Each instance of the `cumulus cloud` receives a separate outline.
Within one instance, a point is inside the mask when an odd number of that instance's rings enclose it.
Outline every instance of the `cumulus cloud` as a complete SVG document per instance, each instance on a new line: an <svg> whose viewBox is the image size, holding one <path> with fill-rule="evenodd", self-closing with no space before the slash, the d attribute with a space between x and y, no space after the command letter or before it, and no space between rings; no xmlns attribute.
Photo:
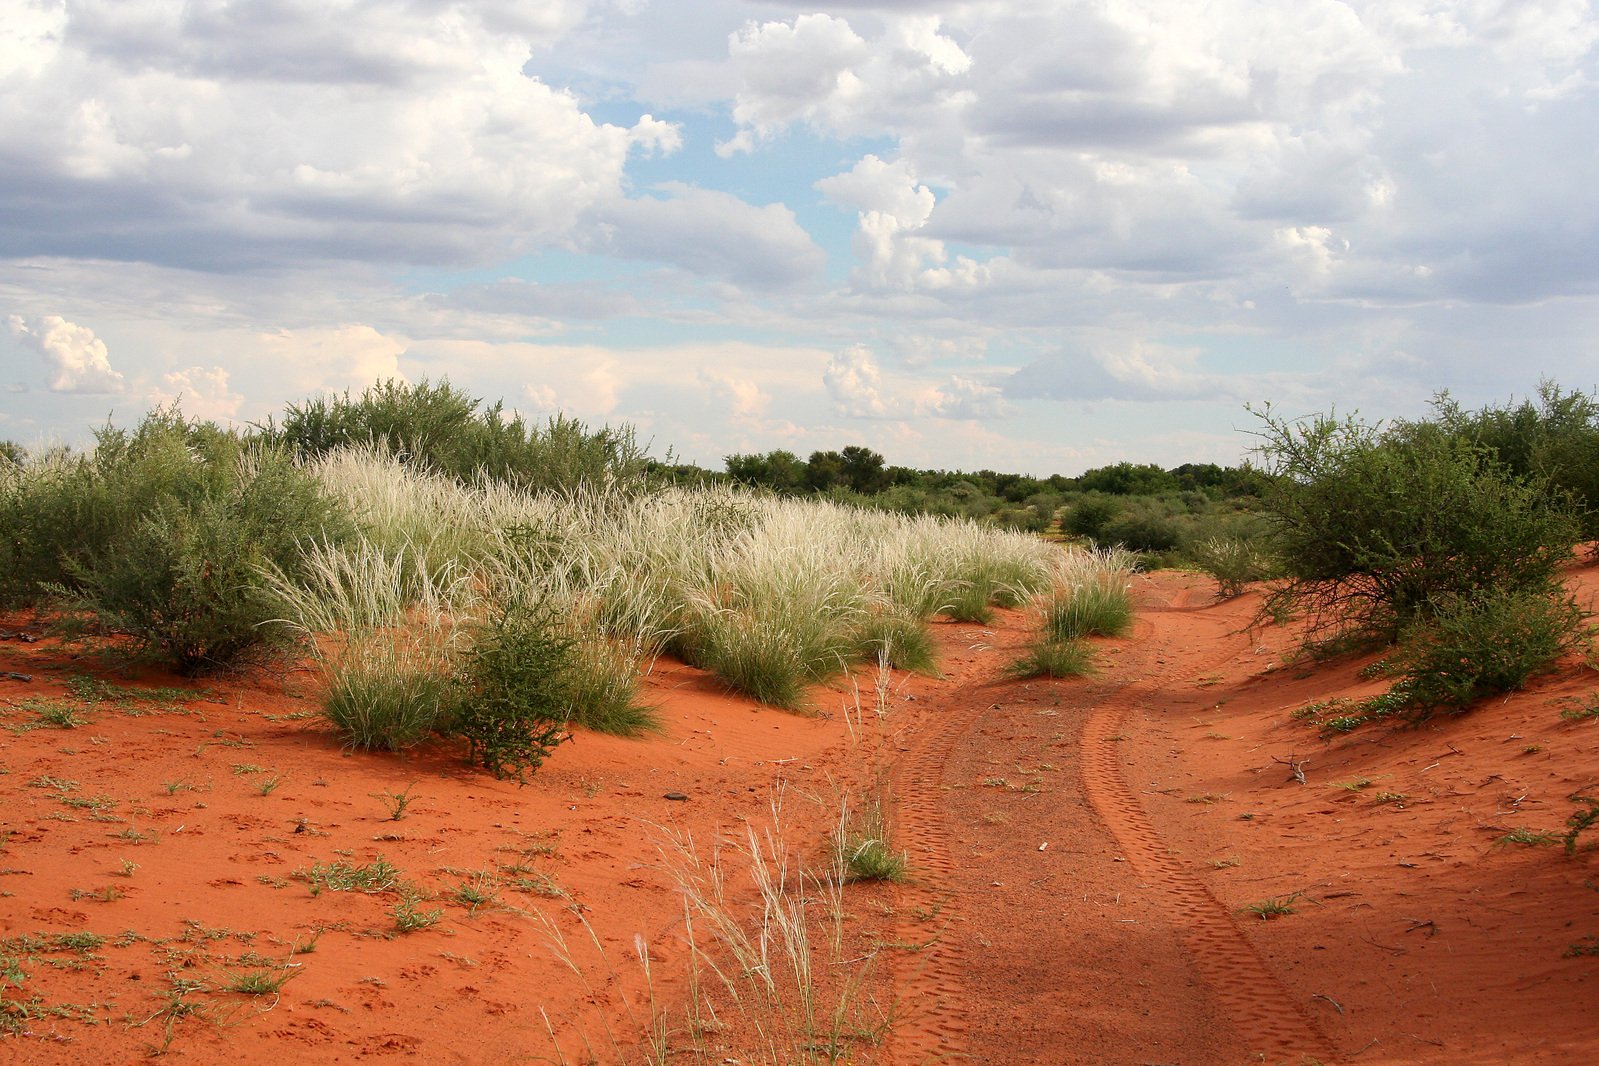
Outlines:
<svg viewBox="0 0 1599 1066"><path fill-rule="evenodd" d="M27 317L11 314L7 321L11 332L22 344L42 357L49 368L48 389L60 393L115 393L123 390L124 375L111 366L106 345L90 328L69 321L57 315Z"/></svg>
<svg viewBox="0 0 1599 1066"><path fill-rule="evenodd" d="M389 379L406 380L400 366L400 357L407 351L408 341L386 335L370 325L356 324L329 328L287 329L257 335L252 341L264 362L273 368L273 376L291 397L299 398L316 392L352 390L358 392L375 382Z"/></svg>
<svg viewBox="0 0 1599 1066"><path fill-rule="evenodd" d="M971 66L971 59L954 39L942 33L939 15L882 15L883 31L872 41L862 37L846 19L820 13L799 16L791 22L750 23L730 37L728 52L736 87L732 113L739 132L716 148L720 155L751 151L796 123L847 136L874 133L886 126L909 127L911 118L938 107L958 92L959 80Z"/></svg>
<svg viewBox="0 0 1599 1066"><path fill-rule="evenodd" d="M238 419L245 397L231 390L229 371L219 366L194 366L162 375L163 386L152 392L151 403L161 405L177 403L185 414L191 417L225 423Z"/></svg>
<svg viewBox="0 0 1599 1066"><path fill-rule="evenodd" d="M1012 415L1016 410L1000 387L968 376L953 375L940 384L929 384L904 374L887 381L872 351L864 345L855 345L839 352L831 359L823 373L823 381L837 413L848 417L874 419L907 419L927 417L962 420L995 419Z"/></svg>
<svg viewBox="0 0 1599 1066"><path fill-rule="evenodd" d="M365 0L312 4L289 0L251 4L98 1L53 8L54 21L10 30L0 64L9 74L0 102L0 128L9 156L0 190L1 254L60 253L233 269L296 258L468 263L565 238L585 209L619 194L629 152L668 154L682 142L676 125L644 115L630 128L593 121L575 97L523 71L532 52L555 41L584 12L582 3L410 4Z"/></svg>
<svg viewBox="0 0 1599 1066"><path fill-rule="evenodd" d="M667 262L699 275L726 279L759 288L783 288L817 277L825 264L825 256L787 206L776 202L757 207L727 193L668 182L660 187L666 198L645 197L616 201L592 212L593 226L582 239L587 248L631 258Z"/></svg>
<svg viewBox="0 0 1599 1066"><path fill-rule="evenodd" d="M771 402L771 396L763 390L754 378L737 374L725 369L701 368L698 378L733 418L745 420L758 419L766 414Z"/></svg>

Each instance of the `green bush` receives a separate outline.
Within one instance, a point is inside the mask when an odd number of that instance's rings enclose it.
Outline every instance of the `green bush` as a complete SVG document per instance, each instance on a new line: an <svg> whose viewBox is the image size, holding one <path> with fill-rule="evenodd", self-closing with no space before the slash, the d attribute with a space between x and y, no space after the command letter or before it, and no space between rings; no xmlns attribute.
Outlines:
<svg viewBox="0 0 1599 1066"><path fill-rule="evenodd" d="M1007 667L1006 672L1010 677L1021 678L1041 677L1062 678L1092 675L1096 669L1092 651L1086 642L1080 639L1053 639L1042 635L1029 649L1028 653Z"/></svg>
<svg viewBox="0 0 1599 1066"><path fill-rule="evenodd" d="M1549 591L1578 533L1569 511L1555 505L1541 487L1514 475L1481 446L1430 423L1399 424L1384 431L1353 420L1319 416L1298 423L1281 420L1264 411L1260 447L1270 478L1264 501L1275 551L1286 578L1269 596L1266 610L1274 614L1306 612L1311 643L1344 638L1391 640L1410 622L1432 615L1441 606L1485 592Z"/></svg>
<svg viewBox="0 0 1599 1066"><path fill-rule="evenodd" d="M1399 679L1392 689L1412 714L1438 709L1463 710L1482 697L1521 689L1529 678L1552 667L1558 657L1587 644L1589 637L1582 610L1569 598L1547 589L1483 592L1470 599L1456 599L1436 607L1431 618L1411 624L1389 662Z"/></svg>
<svg viewBox="0 0 1599 1066"><path fill-rule="evenodd" d="M556 745L571 738L567 728L572 693L570 683L574 643L558 634L553 611L546 605L512 598L492 605L488 616L474 628L471 648L464 656L458 672L457 702L445 730L468 741L469 760L501 777L514 776L519 782L538 768Z"/></svg>
<svg viewBox="0 0 1599 1066"><path fill-rule="evenodd" d="M1105 542L1105 527L1120 515L1125 505L1123 501L1114 497L1098 493L1087 493L1070 502L1062 513L1061 525L1063 532L1069 535L1087 538L1097 543Z"/></svg>
<svg viewBox="0 0 1599 1066"><path fill-rule="evenodd" d="M1553 499L1570 504L1578 518L1582 539L1599 539L1599 400L1590 394L1563 391L1556 383L1544 380L1538 389L1538 399L1467 413L1444 392L1433 400L1437 420L1446 430L1483 447L1512 472L1543 486Z"/></svg>
<svg viewBox="0 0 1599 1066"><path fill-rule="evenodd" d="M519 415L507 417L502 402L488 407L447 382L411 384L391 379L371 386L355 399L347 393L290 405L281 424L263 427L267 436L305 457L319 456L341 446L377 443L417 464L467 483L482 477L534 491L573 489L582 484L642 484L649 461L630 428L591 430L578 421L556 414L542 428L527 422Z"/></svg>
<svg viewBox="0 0 1599 1066"><path fill-rule="evenodd" d="M1213 537L1190 546L1186 553L1189 560L1217 581L1220 594L1227 599L1244 593L1249 584L1265 580L1275 575L1274 564L1264 546L1256 541L1237 537Z"/></svg>
<svg viewBox="0 0 1599 1066"><path fill-rule="evenodd" d="M188 421L173 407L152 412L132 435L108 427L100 432L93 458L63 464L36 483L32 501L49 521L20 553L55 562L56 577L48 587L68 613L62 625L72 636L116 639L114 647L192 673L223 666L288 639L288 629L275 624L278 601L259 586L259 571L271 565L293 574L300 560L302 543L343 536L349 523L314 480L285 452L263 447L207 423Z"/></svg>

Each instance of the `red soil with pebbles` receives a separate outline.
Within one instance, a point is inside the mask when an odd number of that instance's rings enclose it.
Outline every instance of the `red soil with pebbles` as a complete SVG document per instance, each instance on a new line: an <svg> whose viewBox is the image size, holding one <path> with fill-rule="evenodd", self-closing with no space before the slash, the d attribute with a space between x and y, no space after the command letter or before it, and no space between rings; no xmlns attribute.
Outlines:
<svg viewBox="0 0 1599 1066"><path fill-rule="evenodd" d="M686 1053L687 953L681 895L660 858L664 843L691 838L700 853L768 822L779 783L789 847L816 863L842 796L867 789L874 760L888 757L912 879L903 886L849 886L846 937L876 964L859 999L893 1015L884 1036L847 1045L855 1062L1124 1063L1585 1063L1599 1061L1599 954L1572 954L1599 934L1599 850L1497 843L1514 829L1561 833L1580 789L1599 795L1599 719L1563 721L1558 713L1599 699L1599 673L1575 660L1515 696L1412 728L1370 726L1328 743L1288 713L1312 701L1379 691L1358 660L1294 662L1291 627L1247 628L1258 598L1216 602L1210 583L1188 574L1139 577L1135 632L1100 644L1100 675L1077 681L999 681L1027 638L1025 616L1007 612L991 626L939 624L946 678L894 677L885 720L850 728L857 695L847 684L816 690L817 717L799 717L732 696L698 670L662 661L645 681L667 729L641 741L581 734L522 787L464 768L456 751L437 746L402 756L346 753L316 714L315 675L299 666L192 683L146 673L124 676L49 642L0 641L0 688L0 959L1 1060L23 1063L212 1062L641 1062L652 1009L638 950L647 950L657 1014L674 1061L759 1062L755 1035L726 1015L700 1032L703 1060ZM396 892L313 891L305 873L336 862L365 867L380 857L419 892L411 911L439 919L410 933L396 929ZM1599 595L1599 570L1583 565L1568 576L1585 607ZM275 991L225 991L254 973L283 981ZM83 724L60 729L38 711L71 705ZM84 675L119 687L85 704ZM1265 921L1250 909L1275 901L1293 912ZM34 631L33 618L11 615L0 631ZM732 877L735 898L751 898L747 878ZM493 896L473 910L473 886Z"/></svg>

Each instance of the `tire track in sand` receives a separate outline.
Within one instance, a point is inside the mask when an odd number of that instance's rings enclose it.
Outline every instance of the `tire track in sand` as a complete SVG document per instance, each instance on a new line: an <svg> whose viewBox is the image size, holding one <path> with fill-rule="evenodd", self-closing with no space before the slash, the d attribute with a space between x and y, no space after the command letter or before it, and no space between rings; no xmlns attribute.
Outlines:
<svg viewBox="0 0 1599 1066"><path fill-rule="evenodd" d="M980 684L983 679L965 676L937 698L936 713L921 715L917 730L900 750L894 775L899 838L910 853L911 879L900 895L897 935L906 952L894 960L898 1002L889 1040L890 1061L903 1066L960 1061L968 1057L970 1026L963 1011L969 963L957 937L946 935L952 926L965 920L953 879L956 868L948 849L949 832L945 814L945 770L955 749L980 718L981 708L976 700L956 697L956 690Z"/></svg>
<svg viewBox="0 0 1599 1066"><path fill-rule="evenodd" d="M1176 680L1160 675L1155 650L1159 644L1159 615L1164 611L1183 611L1180 605L1142 605L1138 637L1118 669L1135 679L1106 687L1087 718L1080 740L1081 779L1086 795L1132 867L1166 903L1166 910L1192 959L1195 971L1214 996L1221 1014L1236 1027L1242 1051L1252 1056L1248 1061L1298 1062L1303 1055L1327 1061L1331 1048L1306 1014L1296 1009L1275 976L1237 926L1233 916L1188 869L1188 862L1174 855L1127 784L1116 755L1127 718L1139 702L1158 697L1163 686Z"/></svg>

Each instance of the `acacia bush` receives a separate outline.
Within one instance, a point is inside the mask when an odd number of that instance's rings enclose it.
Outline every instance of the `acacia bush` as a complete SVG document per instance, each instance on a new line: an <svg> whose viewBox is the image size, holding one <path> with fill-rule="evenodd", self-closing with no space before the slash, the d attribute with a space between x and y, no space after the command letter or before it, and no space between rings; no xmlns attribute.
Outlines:
<svg viewBox="0 0 1599 1066"><path fill-rule="evenodd" d="M274 623L276 603L256 578L262 565L296 568L302 543L340 537L349 529L348 520L312 477L283 452L204 422L187 420L176 407L153 410L132 433L109 427L99 430L93 453L46 464L0 507L14 564L31 568L12 579L11 595L37 600L46 595L65 612L60 626L71 637L111 641L114 648L191 673L224 666L286 640L288 630Z"/></svg>
<svg viewBox="0 0 1599 1066"><path fill-rule="evenodd" d="M443 729L468 741L470 760L500 777L511 776L520 781L538 768L558 744L571 738L566 724L570 712L573 641L558 634L554 612L548 604L516 598L494 602L488 614L472 627L471 643L458 668L456 701Z"/></svg>
<svg viewBox="0 0 1599 1066"><path fill-rule="evenodd" d="M1432 423L1400 423L1384 430L1352 419L1319 416L1296 422L1275 418L1269 410L1261 413L1260 449L1270 479L1264 500L1274 551L1285 578L1269 596L1266 610L1275 615L1306 611L1312 644L1346 639L1390 641L1411 622L1432 617L1441 607L1491 592L1557 593L1559 565L1567 559L1579 530L1568 509L1556 503L1540 485L1515 475L1482 446Z"/></svg>
<svg viewBox="0 0 1599 1066"><path fill-rule="evenodd" d="M581 484L643 484L650 460L630 428L591 430L581 422L556 414L541 427L516 414L508 416L501 401L488 407L444 380L414 384L390 379L369 387L358 398L345 394L311 399L288 407L281 425L270 422L262 429L266 436L305 457L315 457L349 445L379 445L410 462L465 482L483 479L534 491L569 490Z"/></svg>

